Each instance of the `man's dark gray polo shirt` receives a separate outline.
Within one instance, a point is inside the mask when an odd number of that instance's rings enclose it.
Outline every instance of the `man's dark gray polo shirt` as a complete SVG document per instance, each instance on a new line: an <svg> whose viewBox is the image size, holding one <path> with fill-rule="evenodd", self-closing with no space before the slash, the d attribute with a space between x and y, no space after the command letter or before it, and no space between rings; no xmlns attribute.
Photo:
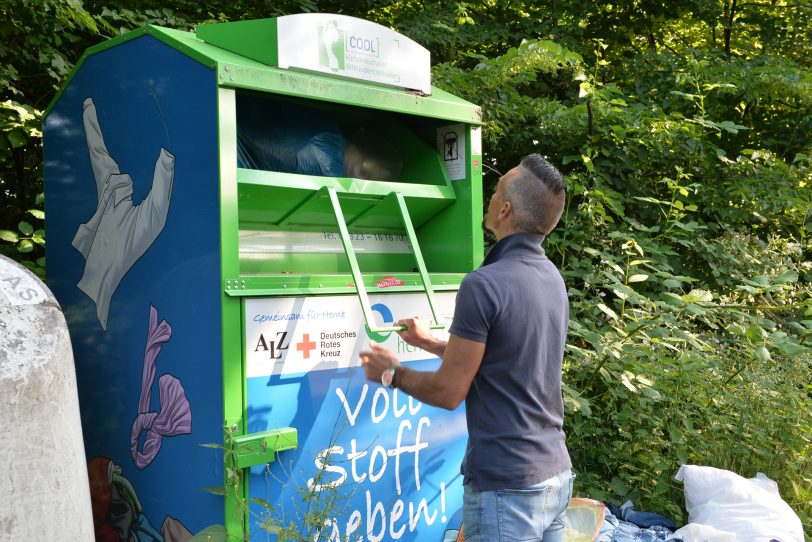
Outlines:
<svg viewBox="0 0 812 542"><path fill-rule="evenodd" d="M480 268L465 277L458 292L451 334L486 344L483 360L466 398L466 414L469 439L461 470L465 481L480 491L530 487L571 468L563 430L563 405L561 385L561 370L569 313L569 306L563 278L540 246L544 236L518 232L502 239L494 245Z"/></svg>

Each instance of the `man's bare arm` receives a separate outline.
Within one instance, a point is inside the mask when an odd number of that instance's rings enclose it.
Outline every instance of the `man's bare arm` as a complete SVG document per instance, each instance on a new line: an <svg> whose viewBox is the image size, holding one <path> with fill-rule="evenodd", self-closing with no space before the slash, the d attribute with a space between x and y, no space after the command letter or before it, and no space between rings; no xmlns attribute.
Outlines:
<svg viewBox="0 0 812 542"><path fill-rule="evenodd" d="M455 409L465 398L482 360L486 344L453 335L442 349L443 357L441 365L437 371L431 372L416 371L398 364L398 360L391 350L376 344L370 344L370 350L361 353L361 359L368 380L380 382L382 372L396 365L394 386L424 403L451 410ZM431 348L441 348L437 343L426 344Z"/></svg>

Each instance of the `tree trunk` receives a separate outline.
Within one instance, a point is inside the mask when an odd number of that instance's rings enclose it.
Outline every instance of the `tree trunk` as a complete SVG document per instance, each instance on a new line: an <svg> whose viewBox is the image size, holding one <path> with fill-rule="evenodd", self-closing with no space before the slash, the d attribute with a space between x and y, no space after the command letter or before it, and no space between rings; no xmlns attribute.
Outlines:
<svg viewBox="0 0 812 542"><path fill-rule="evenodd" d="M725 53L729 55L731 51L731 42L732 28L736 12L736 0L731 0L725 4L724 11L724 15L726 19L726 23L724 31L724 41Z"/></svg>

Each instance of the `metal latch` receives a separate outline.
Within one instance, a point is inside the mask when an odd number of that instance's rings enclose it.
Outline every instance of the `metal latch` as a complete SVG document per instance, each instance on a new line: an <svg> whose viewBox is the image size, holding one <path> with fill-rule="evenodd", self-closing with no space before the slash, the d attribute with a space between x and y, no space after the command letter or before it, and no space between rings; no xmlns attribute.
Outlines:
<svg viewBox="0 0 812 542"><path fill-rule="evenodd" d="M235 466L240 469L246 468L256 465L273 462L277 453L286 450L295 449L298 445L298 431L294 428L287 427L268 431L233 437L231 446L235 456Z"/></svg>

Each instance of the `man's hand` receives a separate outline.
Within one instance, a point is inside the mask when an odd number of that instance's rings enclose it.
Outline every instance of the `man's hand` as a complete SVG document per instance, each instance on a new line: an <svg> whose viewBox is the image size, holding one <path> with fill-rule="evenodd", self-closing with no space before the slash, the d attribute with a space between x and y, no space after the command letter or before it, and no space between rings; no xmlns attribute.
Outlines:
<svg viewBox="0 0 812 542"><path fill-rule="evenodd" d="M427 323L415 315L414 317L399 320L395 325L407 327L406 330L397 332L400 337L408 344L422 349L426 343L433 339Z"/></svg>
<svg viewBox="0 0 812 542"><path fill-rule="evenodd" d="M438 340L432 336L428 324L417 316L400 320L395 325L403 326L408 329L396 333L409 345L422 349L435 355L441 358L444 356L446 342Z"/></svg>
<svg viewBox="0 0 812 542"><path fill-rule="evenodd" d="M377 383L381 383L381 376L384 371L399 364L397 358L391 350L377 344L369 343L369 349L361 352L360 357L361 363L365 371L366 378Z"/></svg>

